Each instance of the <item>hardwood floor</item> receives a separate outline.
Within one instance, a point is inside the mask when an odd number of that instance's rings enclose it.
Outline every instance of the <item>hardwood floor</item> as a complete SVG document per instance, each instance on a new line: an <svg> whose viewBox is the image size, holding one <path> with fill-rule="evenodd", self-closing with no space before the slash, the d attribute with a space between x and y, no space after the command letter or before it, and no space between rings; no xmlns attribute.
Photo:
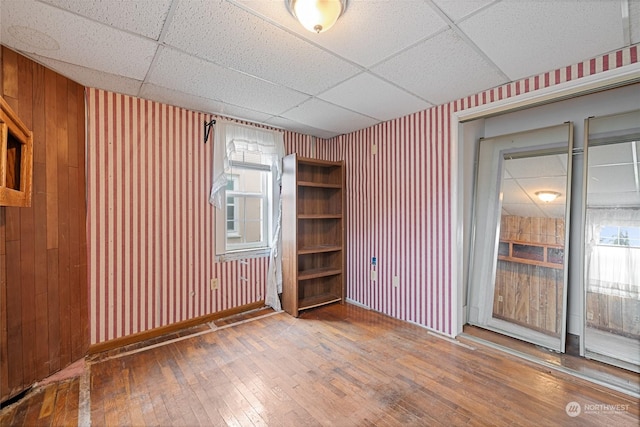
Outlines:
<svg viewBox="0 0 640 427"><path fill-rule="evenodd" d="M87 363L91 379L90 404L86 407L92 426L139 425L189 425L348 426L451 425L638 426L640 410L638 401L628 396L534 364L480 345L459 343L433 334L422 328L355 306L335 304L302 313L298 319L283 313L267 314L244 322L222 326L148 347L103 355ZM574 401L581 412L576 418L567 415L566 406ZM26 417L11 424L27 426ZM56 398L52 413L59 412ZM4 425L3 410L0 414L0 424Z"/></svg>
<svg viewBox="0 0 640 427"><path fill-rule="evenodd" d="M471 343L472 338L477 338L521 355L526 358L534 359L550 367L557 368L566 372L570 372L580 377L587 378L602 384L608 384L610 387L636 396L640 394L640 375L634 372L615 367L604 363L579 357L577 348L575 355L567 353L558 353L530 343L525 342L500 334L470 325L465 325L463 334L458 337L459 341Z"/></svg>
<svg viewBox="0 0 640 427"><path fill-rule="evenodd" d="M75 378L45 385L30 392L27 397L19 402L0 411L0 426L68 426L77 425L78 415L79 389L79 379Z"/></svg>

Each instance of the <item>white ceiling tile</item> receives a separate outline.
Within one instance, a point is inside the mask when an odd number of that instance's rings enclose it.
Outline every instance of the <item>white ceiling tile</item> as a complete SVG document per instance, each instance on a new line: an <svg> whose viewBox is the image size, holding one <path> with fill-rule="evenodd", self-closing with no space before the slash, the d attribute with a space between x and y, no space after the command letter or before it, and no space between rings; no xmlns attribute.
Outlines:
<svg viewBox="0 0 640 427"><path fill-rule="evenodd" d="M255 123L263 123L272 116L259 112L227 104L214 100L196 96L149 84L144 84L141 93L140 97L183 108L190 110L227 117Z"/></svg>
<svg viewBox="0 0 640 427"><path fill-rule="evenodd" d="M350 79L323 93L317 97L329 102L372 117L382 121L388 120L426 109L432 105L368 73L364 73Z"/></svg>
<svg viewBox="0 0 640 427"><path fill-rule="evenodd" d="M533 218L538 217L544 217L546 216L543 211L536 206L536 205L531 203L527 204L520 204L514 203L512 204L503 204L502 206L503 214L516 216Z"/></svg>
<svg viewBox="0 0 640 427"><path fill-rule="evenodd" d="M532 203L531 199L528 195L518 184L516 180L510 179L505 179L503 181L501 190L503 194L503 204L523 204Z"/></svg>
<svg viewBox="0 0 640 427"><path fill-rule="evenodd" d="M435 105L445 103L507 82L471 48L453 32L449 30L434 37L373 68L373 72L401 86L420 97Z"/></svg>
<svg viewBox="0 0 640 427"><path fill-rule="evenodd" d="M496 0L432 0L434 4L442 10L452 21L456 22L460 20L479 9L495 1Z"/></svg>
<svg viewBox="0 0 640 427"><path fill-rule="evenodd" d="M528 195L531 200L539 200L535 194L536 192L543 191L554 191L561 194L552 202L543 204L560 204L564 205L566 201L566 189L567 181L566 177L544 177L528 178L522 178L517 180L520 186Z"/></svg>
<svg viewBox="0 0 640 427"><path fill-rule="evenodd" d="M135 96L138 96L142 83L142 81L103 72L88 68L67 63L36 55L32 55L33 60L84 86L107 90L114 92Z"/></svg>
<svg viewBox="0 0 640 427"><path fill-rule="evenodd" d="M148 83L171 89L237 106L241 106L272 115L276 115L299 104L309 97L305 95L255 78L242 73L236 72L174 50L166 48L160 52L148 79Z"/></svg>
<svg viewBox="0 0 640 427"><path fill-rule="evenodd" d="M425 38L445 29L447 25L429 5L422 0L405 0L392 4L392 12L388 1L362 0L351 0L346 11L331 30L320 34L314 34L304 29L288 12L283 1L278 1L279 7L274 8L271 2L262 0L239 0L240 3L262 15L272 19L310 41L330 50L347 59L365 67L369 67Z"/></svg>
<svg viewBox="0 0 640 427"><path fill-rule="evenodd" d="M85 0L40 0L45 2L111 26L139 34L157 40L159 36L168 13L172 0L139 0L133 1L127 0L91 1Z"/></svg>
<svg viewBox="0 0 640 427"><path fill-rule="evenodd" d="M568 156L564 154L562 155L549 155L523 158L519 159L509 159L505 161L504 166L509 173L511 177L516 178L560 177L566 177L566 162L562 161Z"/></svg>
<svg viewBox="0 0 640 427"><path fill-rule="evenodd" d="M636 176L633 164L590 167L589 172L588 191L595 193L614 193L633 192L639 190L636 187Z"/></svg>
<svg viewBox="0 0 640 427"><path fill-rule="evenodd" d="M174 17L165 39L166 43L179 49L229 68L235 69L259 78L295 89L311 95L318 93L359 72L357 67L313 45L298 37L293 37L290 33L263 20L232 3L202 0L178 3Z"/></svg>
<svg viewBox="0 0 640 427"><path fill-rule="evenodd" d="M320 138L327 139L340 135L340 133L336 132L319 129L282 117L273 117L263 122L265 124L303 134L310 135Z"/></svg>
<svg viewBox="0 0 640 427"><path fill-rule="evenodd" d="M636 142L627 142L623 143L620 143L597 146L589 146L588 151L588 157L589 167L608 165L629 164L633 162L633 145L635 145L638 150L640 147L640 143Z"/></svg>
<svg viewBox="0 0 640 427"><path fill-rule="evenodd" d="M609 192L599 193L590 193L588 196L588 207L632 207L637 208L640 204L640 193L635 191L627 193L613 193Z"/></svg>
<svg viewBox="0 0 640 427"><path fill-rule="evenodd" d="M372 126L379 122L371 118L344 109L338 106L333 105L318 99L312 99L280 115L283 117L315 128L332 131L341 134L350 132Z"/></svg>
<svg viewBox="0 0 640 427"><path fill-rule="evenodd" d="M1 27L1 35L2 43L16 50L32 53L45 57L139 80L143 80L154 55L157 45L149 40L116 30L111 27L90 21L48 5L27 0L21 1L10 1L4 0L2 4Z"/></svg>
<svg viewBox="0 0 640 427"><path fill-rule="evenodd" d="M503 1L488 8L462 22L458 25L490 59L505 73L514 80L562 67L618 48L624 43L620 1L589 1L565 0L552 2L536 1Z"/></svg>
<svg viewBox="0 0 640 427"><path fill-rule="evenodd" d="M266 123L268 119L272 118L273 116L262 112L256 111L250 109L228 104L224 104L223 106L216 114L227 117L255 123Z"/></svg>
<svg viewBox="0 0 640 427"><path fill-rule="evenodd" d="M549 205L541 206L539 205L544 214L544 217L553 218L565 218L566 214L565 208L564 204L547 204Z"/></svg>
<svg viewBox="0 0 640 427"><path fill-rule="evenodd" d="M224 106L223 102L189 94L159 86L152 84L146 83L141 86L140 97L146 99L191 110L210 114L215 111L220 111Z"/></svg>
<svg viewBox="0 0 640 427"><path fill-rule="evenodd" d="M333 29L320 35L305 31L287 11L282 0L0 0L0 41L5 45L85 85L133 95L140 93L166 103L257 122L265 121L319 137L329 137L355 130L482 91L507 82L501 68L513 77L533 75L607 53L640 42L640 0L511 0L349 0L349 8ZM621 5L628 5L629 14L624 20ZM446 26L451 19L460 30Z"/></svg>

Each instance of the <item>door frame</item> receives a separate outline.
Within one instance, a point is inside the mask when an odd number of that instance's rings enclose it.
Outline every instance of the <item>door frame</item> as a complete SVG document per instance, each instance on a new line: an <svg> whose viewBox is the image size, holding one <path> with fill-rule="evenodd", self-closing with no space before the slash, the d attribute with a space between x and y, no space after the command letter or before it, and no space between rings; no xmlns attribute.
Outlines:
<svg viewBox="0 0 640 427"><path fill-rule="evenodd" d="M528 93L459 111L452 111L450 118L451 152L451 165L452 217L454 221L452 240L458 243L451 255L452 259L452 312L455 321L452 332L454 336L461 334L468 315L468 305L466 301L468 284L464 282L473 259L465 263L465 253L468 253L475 237L471 234L472 226L465 219L465 184L467 180L469 156L473 159L476 153L465 148L466 140L462 126L466 122L555 102L561 100L597 92L634 83L640 82L640 63L635 63L611 70L569 81ZM475 200L475 177L471 175L471 199ZM582 248L576 249L583 252ZM583 282L582 276L579 282Z"/></svg>

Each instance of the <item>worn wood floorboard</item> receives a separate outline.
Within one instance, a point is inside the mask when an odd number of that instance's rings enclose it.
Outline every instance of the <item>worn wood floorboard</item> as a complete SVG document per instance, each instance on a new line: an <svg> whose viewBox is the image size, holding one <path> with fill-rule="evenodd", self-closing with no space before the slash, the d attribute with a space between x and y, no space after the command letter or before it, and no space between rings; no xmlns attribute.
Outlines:
<svg viewBox="0 0 640 427"><path fill-rule="evenodd" d="M477 344L463 345L438 337L424 329L356 306L336 304L305 312L298 319L280 312L235 324L224 322L215 330L150 348L136 348L95 357L91 363L91 422L93 426L149 425L166 426L382 426L542 426L638 426L640 410L638 402L631 397ZM28 399L0 414L0 425L77 425L78 407L78 379L37 391ZM576 417L567 416L566 405L577 401L582 413Z"/></svg>
<svg viewBox="0 0 640 427"><path fill-rule="evenodd" d="M78 424L79 378L55 382L31 390L26 397L0 411L0 426L74 426Z"/></svg>
<svg viewBox="0 0 640 427"><path fill-rule="evenodd" d="M132 354L94 362L91 367L92 381L102 391L92 390L92 422L110 424L137 423L152 425L318 426L479 425L573 425L579 426L638 425L638 401L561 373L551 371L482 346L469 348L435 336L424 329L351 305L333 305L303 313L300 318L278 313ZM574 418L568 416L564 408L572 401L580 403L585 412ZM604 410L604 405L617 405L615 410Z"/></svg>

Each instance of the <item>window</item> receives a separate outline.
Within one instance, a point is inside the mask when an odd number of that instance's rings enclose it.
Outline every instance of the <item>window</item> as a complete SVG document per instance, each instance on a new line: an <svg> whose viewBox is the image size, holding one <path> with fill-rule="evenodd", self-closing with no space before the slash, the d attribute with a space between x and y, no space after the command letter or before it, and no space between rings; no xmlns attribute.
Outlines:
<svg viewBox="0 0 640 427"><path fill-rule="evenodd" d="M241 152L232 154L231 167L231 173L227 175L225 220L226 226L226 251L264 248L269 246L269 229L270 222L269 207L272 203L271 187L270 183L272 174L269 166L260 164L261 156Z"/></svg>
<svg viewBox="0 0 640 427"><path fill-rule="evenodd" d="M275 241L279 208L279 183L284 146L281 133L228 122L218 123L215 130L214 147L213 184L209 201L216 206L216 227L215 234L217 260L221 261L251 257L268 256Z"/></svg>
<svg viewBox="0 0 640 427"><path fill-rule="evenodd" d="M607 225L600 230L599 239L599 245L618 246L640 248L640 227Z"/></svg>
<svg viewBox="0 0 640 427"><path fill-rule="evenodd" d="M226 190L226 226L227 236L232 235L238 235L238 205L234 196L235 193L238 187L238 183L239 175L228 175L228 180Z"/></svg>

